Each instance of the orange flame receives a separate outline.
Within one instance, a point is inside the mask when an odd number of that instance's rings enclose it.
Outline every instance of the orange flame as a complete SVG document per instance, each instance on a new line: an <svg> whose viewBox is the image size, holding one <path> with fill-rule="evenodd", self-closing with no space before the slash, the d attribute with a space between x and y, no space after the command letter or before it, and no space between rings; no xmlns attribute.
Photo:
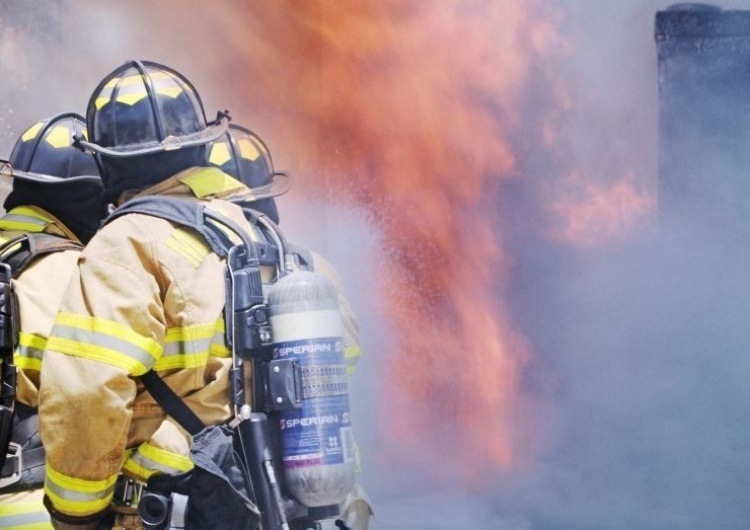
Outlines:
<svg viewBox="0 0 750 530"><path fill-rule="evenodd" d="M512 143L523 133L528 142L529 91L540 61L567 47L556 32L557 16L542 0L448 0L437 2L386 0L379 2L325 2L321 0L218 4L201 12L199 28L181 2L173 0L158 4L170 12L172 27L191 26L190 38L214 43L212 54L191 56L191 78L207 101L205 87L220 81L223 101L238 122L256 130L268 141L278 166L292 172L300 189L311 197L353 203L367 209L381 231L388 270L378 280L393 329L397 330L396 352L364 351L387 361L390 371L381 391L384 437L423 452L431 447L441 456L451 450L476 457L470 468L503 467L513 464L512 421L520 366L528 354L523 338L514 328L504 299L511 259L503 248L498 205L504 181L517 177L519 163ZM556 142L553 117L544 119L533 142L547 146ZM159 37L179 41L184 31ZM252 121L243 119L242 107L252 110ZM554 95L565 106L563 90ZM451 425L441 431L435 425Z"/></svg>
<svg viewBox="0 0 750 530"><path fill-rule="evenodd" d="M298 87L299 106L318 130L316 163L332 188L369 209L383 233L389 267L388 277L381 279L392 321L398 324L398 342L382 397L390 438L423 451L429 446L475 455L474 465L507 466L513 462L512 419L519 364L527 356L522 337L514 331L502 298L510 261L500 245L501 231L495 226L497 202L502 181L513 176L517 166L510 140L524 127L520 107L536 57L554 50L556 38L551 20L540 15L535 2L519 1L497 3L454 0L438 4L391 2L352 5L317 3L303 24L306 42L319 42L312 49L319 68L310 85ZM450 433L435 428L449 418Z"/></svg>
<svg viewBox="0 0 750 530"><path fill-rule="evenodd" d="M621 178L608 185L585 180L579 170L570 173L564 184L565 194L551 205L551 210L559 217L551 232L551 237L557 241L586 246L609 241L626 233L639 221L654 213L656 200L635 186L633 172L628 172Z"/></svg>

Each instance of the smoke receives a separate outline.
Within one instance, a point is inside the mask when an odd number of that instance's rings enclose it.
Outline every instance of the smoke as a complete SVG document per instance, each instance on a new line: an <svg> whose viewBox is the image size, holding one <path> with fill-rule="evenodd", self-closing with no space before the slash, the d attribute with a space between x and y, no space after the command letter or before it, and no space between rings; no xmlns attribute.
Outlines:
<svg viewBox="0 0 750 530"><path fill-rule="evenodd" d="M750 399L748 254L732 237L688 239L657 220L658 95L653 19L669 2L505 1L457 0L427 7L420 2L383 3L114 1L86 4L52 0L31 5L2 1L0 60L4 109L0 114L6 153L18 133L41 117L68 110L83 112L91 90L110 71L131 57L160 61L184 73L198 88L208 113L225 108L268 141L277 169L289 170L296 180L294 191L279 200L283 223L293 240L321 251L340 271L362 322L364 355L354 379L353 410L363 461L361 480L375 504L377 528L497 528L501 529L610 528L743 528L750 519L746 501ZM750 1L722 4L723 8L750 8Z"/></svg>
<svg viewBox="0 0 750 530"><path fill-rule="evenodd" d="M535 528L743 528L750 518L741 494L749 482L744 444L749 434L745 420L750 393L746 385L748 333L745 318L748 309L746 219L720 225L690 223L686 232L683 219L642 215L619 237L593 238L585 232L577 238L542 238L534 225L525 224L513 242L516 275L512 281L513 314L521 319L535 355L527 368L522 389L526 405L518 433L529 448L527 466L501 480L495 495L499 513L516 515ZM573 102L560 124L565 143L560 156L549 155L540 165L550 172L531 171L532 179L574 173L593 180L603 190L620 175L632 175L636 198L655 197L657 180L657 74L652 22L655 10L667 6L633 2L597 7L584 3L567 3L567 17L562 29L575 47L561 72ZM516 218L545 216L544 193L531 194L520 186L513 199ZM711 140L728 124L716 121L713 130L704 122L700 147L709 159L731 161L722 144ZM722 186L723 175L739 173L729 161L714 174L716 187ZM693 208L733 209L731 203L713 204L699 198ZM554 181L554 193L568 194L570 177ZM694 209L695 216L704 220L712 217ZM643 200L631 202L646 214ZM690 157L691 152L674 153L676 159ZM748 3L723 7L750 8ZM559 229L559 218L551 221Z"/></svg>

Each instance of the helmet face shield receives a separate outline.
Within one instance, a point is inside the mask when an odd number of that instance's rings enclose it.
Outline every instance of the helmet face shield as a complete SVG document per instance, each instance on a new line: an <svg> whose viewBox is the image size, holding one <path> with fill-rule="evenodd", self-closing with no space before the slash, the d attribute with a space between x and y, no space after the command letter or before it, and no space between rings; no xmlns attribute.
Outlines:
<svg viewBox="0 0 750 530"><path fill-rule="evenodd" d="M145 61L131 61L117 69L106 77L93 92L87 108L87 123L90 141L80 141L81 145L94 153L114 157L132 157L206 144L221 136L227 130L228 116L221 114L217 123L207 124L202 103L192 84L179 73L162 65Z"/></svg>
<svg viewBox="0 0 750 530"><path fill-rule="evenodd" d="M288 191L292 185L287 174L275 171L269 150L265 144L258 136L248 129L232 124L226 134L211 145L209 151L209 163L218 167L231 176L237 179L250 189L252 195L246 200L256 200L278 196Z"/></svg>
<svg viewBox="0 0 750 530"><path fill-rule="evenodd" d="M86 137L86 128L82 117L72 112L45 119L29 127L18 139L8 161L0 161L0 175L45 184L64 184L85 181L101 184L98 167L94 158L88 153L83 152L74 146L74 138Z"/></svg>

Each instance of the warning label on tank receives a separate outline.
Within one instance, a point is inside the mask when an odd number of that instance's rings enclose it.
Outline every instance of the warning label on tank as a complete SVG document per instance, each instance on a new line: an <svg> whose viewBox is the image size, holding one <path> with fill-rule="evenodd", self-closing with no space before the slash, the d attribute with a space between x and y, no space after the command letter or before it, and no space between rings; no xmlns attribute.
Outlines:
<svg viewBox="0 0 750 530"><path fill-rule="evenodd" d="M276 358L293 357L299 363L304 380L305 390L301 408L280 412L279 426L282 440L284 465L288 468L295 468L351 462L353 458L353 444L350 420L346 372L340 338L284 342L274 348Z"/></svg>

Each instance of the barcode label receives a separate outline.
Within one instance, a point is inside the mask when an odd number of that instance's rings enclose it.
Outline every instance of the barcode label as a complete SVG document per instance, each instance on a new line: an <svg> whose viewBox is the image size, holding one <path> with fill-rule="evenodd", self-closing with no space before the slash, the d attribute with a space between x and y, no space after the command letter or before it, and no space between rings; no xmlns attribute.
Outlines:
<svg viewBox="0 0 750 530"><path fill-rule="evenodd" d="M352 427L342 427L340 430L341 434L343 453L344 462L350 462L354 461L355 455L355 444L353 438L352 431Z"/></svg>

